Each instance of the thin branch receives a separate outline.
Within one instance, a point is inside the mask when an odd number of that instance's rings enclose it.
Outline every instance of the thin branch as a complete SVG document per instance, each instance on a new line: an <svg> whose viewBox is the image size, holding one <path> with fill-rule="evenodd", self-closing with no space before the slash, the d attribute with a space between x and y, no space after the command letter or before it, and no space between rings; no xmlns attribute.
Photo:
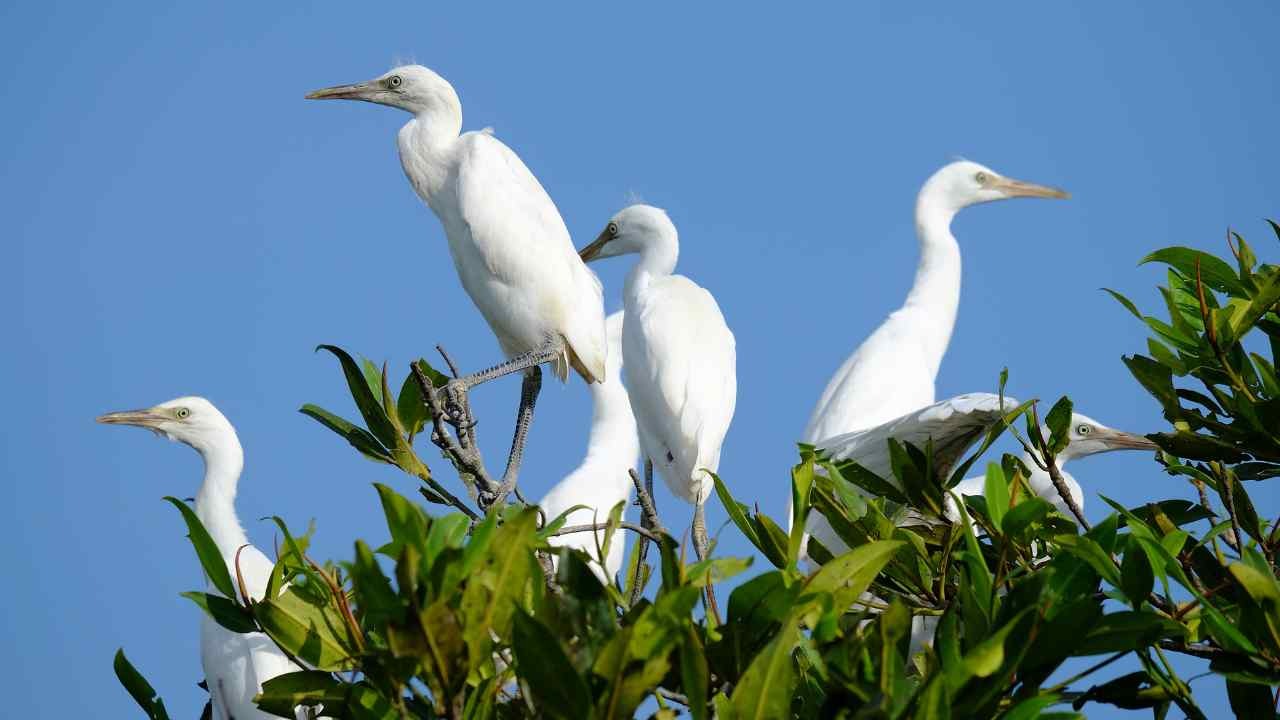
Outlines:
<svg viewBox="0 0 1280 720"><path fill-rule="evenodd" d="M1214 470L1220 487L1223 491L1225 501L1224 505L1231 522L1235 543L1235 548L1238 553L1243 553L1243 543L1241 529L1236 512L1234 492L1234 481L1226 475L1226 471L1219 462L1214 462L1210 464Z"/></svg>
<svg viewBox="0 0 1280 720"><path fill-rule="evenodd" d="M470 475L476 483L486 491L491 492L497 487L485 468L475 447L465 448L460 445L458 440L445 429L444 424L448 422L448 415L445 411L437 394L437 390L431 381L416 363L411 363L411 371L426 402L433 424L432 441L448 455L460 472ZM459 429L460 434L467 432Z"/></svg>
<svg viewBox="0 0 1280 720"><path fill-rule="evenodd" d="M565 527L549 535L551 537L593 531L600 531L605 530L610 526L606 523L592 523ZM655 542L659 541L660 537L643 526L628 522L623 521L617 525L618 528L629 530L638 534L650 541Z"/></svg>
<svg viewBox="0 0 1280 720"><path fill-rule="evenodd" d="M1207 305L1201 274L1200 263L1198 257L1195 262L1196 278L1196 286L1200 312L1207 339L1224 372L1228 377L1234 387L1244 394L1250 402L1257 402L1257 400L1242 379L1228 361L1224 352L1218 341L1216 330Z"/></svg>
<svg viewBox="0 0 1280 720"><path fill-rule="evenodd" d="M1048 454L1047 461L1047 471L1052 482L1059 495L1075 517L1086 531L1092 528L1087 520L1081 508L1072 495L1056 463L1056 459L1052 454Z"/></svg>

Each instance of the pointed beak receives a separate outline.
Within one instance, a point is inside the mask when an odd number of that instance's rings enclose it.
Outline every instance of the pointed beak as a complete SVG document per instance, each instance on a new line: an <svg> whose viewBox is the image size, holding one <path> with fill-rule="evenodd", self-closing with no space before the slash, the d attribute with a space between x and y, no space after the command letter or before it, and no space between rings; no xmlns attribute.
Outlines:
<svg viewBox="0 0 1280 720"><path fill-rule="evenodd" d="M1145 437L1119 430L1108 430L1100 439L1111 450L1143 450L1150 451L1157 450L1158 446L1153 442Z"/></svg>
<svg viewBox="0 0 1280 720"><path fill-rule="evenodd" d="M112 425L124 425L140 427L156 430L161 423L169 420L168 416L159 413L152 409L141 409L107 413L96 418L97 423Z"/></svg>
<svg viewBox="0 0 1280 720"><path fill-rule="evenodd" d="M370 82L363 82L354 84L340 85L316 90L306 94L305 99L315 100L322 99L330 99L369 100L369 96L374 87Z"/></svg>
<svg viewBox="0 0 1280 720"><path fill-rule="evenodd" d="M1071 197L1069 193L1060 189L1022 181L1010 178L1000 178L994 183L994 187L1002 192L1008 197L1030 197L1064 199Z"/></svg>
<svg viewBox="0 0 1280 720"><path fill-rule="evenodd" d="M588 263L597 257L605 246L613 237L613 236L606 227L595 240L583 248L579 252L579 257L584 263Z"/></svg>

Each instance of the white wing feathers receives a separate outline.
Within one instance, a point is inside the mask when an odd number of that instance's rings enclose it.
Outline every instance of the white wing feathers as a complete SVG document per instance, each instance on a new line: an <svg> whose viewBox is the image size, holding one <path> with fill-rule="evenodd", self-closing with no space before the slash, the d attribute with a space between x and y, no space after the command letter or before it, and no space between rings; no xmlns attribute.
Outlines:
<svg viewBox="0 0 1280 720"><path fill-rule="evenodd" d="M987 393L970 393L946 399L869 429L835 436L817 443L817 448L838 460L853 459L867 469L892 482L891 467L887 441L891 438L921 447L932 437L935 450L939 455L954 461L980 436L1020 403L1015 399L1005 395L1002 405L998 395Z"/></svg>
<svg viewBox="0 0 1280 720"><path fill-rule="evenodd" d="M606 351L602 291L598 278L578 258L569 233L553 201L519 157L502 142L485 133L469 133L463 136L457 173L457 193L462 222L469 228L482 266L471 268L481 274L475 281L501 284L494 294L506 300L501 310L480 308L509 354L532 348L547 338L519 337L524 332L558 333L566 339L566 356L555 362L555 373L564 381L571 365L590 382L603 378ZM519 312L521 304L535 317L553 325L534 329ZM493 315L500 312L513 313L499 317ZM520 349L511 345L529 345Z"/></svg>
<svg viewBox="0 0 1280 720"><path fill-rule="evenodd" d="M645 452L659 470L672 492L691 503L705 500L713 484L702 470L717 471L723 441L731 421L736 401L736 343L712 294L681 275L655 279L624 323L624 368Z"/></svg>

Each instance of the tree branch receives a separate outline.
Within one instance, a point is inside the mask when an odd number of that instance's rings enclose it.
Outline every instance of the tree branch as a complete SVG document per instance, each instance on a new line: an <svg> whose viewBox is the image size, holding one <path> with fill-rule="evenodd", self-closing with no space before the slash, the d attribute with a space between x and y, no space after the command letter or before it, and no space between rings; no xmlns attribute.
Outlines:
<svg viewBox="0 0 1280 720"><path fill-rule="evenodd" d="M583 532L606 530L608 527L608 523L592 523L565 527L549 535L550 537L559 536ZM634 532L648 540L654 542L659 542L659 536L643 526L624 521L619 523L617 527Z"/></svg>

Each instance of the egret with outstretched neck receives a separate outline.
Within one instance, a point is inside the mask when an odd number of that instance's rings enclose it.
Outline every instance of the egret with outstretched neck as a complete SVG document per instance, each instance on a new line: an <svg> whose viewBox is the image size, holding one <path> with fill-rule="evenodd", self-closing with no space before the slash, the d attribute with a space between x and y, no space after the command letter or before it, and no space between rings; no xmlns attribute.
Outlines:
<svg viewBox="0 0 1280 720"><path fill-rule="evenodd" d="M935 380L954 327L960 295L961 263L959 244L949 228L954 217L961 209L976 204L1018 197L1067 198L1068 194L1061 190L1007 178L986 167L970 161L957 161L943 167L926 181L917 196L915 220L921 255L913 284L902 307L891 314L841 366L826 386L802 436L804 442L816 443L836 435L873 427L928 405L935 401Z"/></svg>
<svg viewBox="0 0 1280 720"><path fill-rule="evenodd" d="M603 524L616 504L629 500L633 483L630 473L635 467L640 451L636 425L627 391L621 377L623 359L621 344L625 312L619 310L606 319L608 354L603 382L592 386L593 413L586 455L580 465L551 489L539 503L549 521L572 507L581 506L567 515L566 525ZM551 545L578 548L595 559L604 540L604 532L598 531L573 533L549 538ZM610 545L603 567L592 564L606 583L620 571L625 543L616 536Z"/></svg>
<svg viewBox="0 0 1280 720"><path fill-rule="evenodd" d="M712 294L684 276L674 274L679 251L678 233L664 210L638 203L616 213L596 239L579 252L584 261L638 253L639 259L626 278L624 289L623 369L645 459L657 469L672 493L694 505L693 540L699 558L707 557L709 542L705 525L704 504L714 485L709 473L717 472L722 445L733 416L736 400L736 342Z"/></svg>
<svg viewBox="0 0 1280 720"><path fill-rule="evenodd" d="M508 360L489 369L453 380L443 391L454 407L465 408L465 392L477 384L514 372L524 372L521 402L505 483L519 461L541 383L539 365L551 361L556 376L565 381L571 368L590 384L604 377L606 348L601 284L578 256L558 210L537 179L513 151L487 131L462 133L462 107L455 89L441 76L421 65L405 65L365 82L320 89L305 96L309 99L347 99L379 104L407 111L414 117L397 133L401 165L415 191L441 221L460 282L490 326Z"/></svg>
<svg viewBox="0 0 1280 720"><path fill-rule="evenodd" d="M243 465L243 452L234 427L212 403L201 397L180 397L147 409L108 413L97 418L100 423L141 427L196 449L205 463L204 479L195 497L194 511L211 536L233 578L239 574L250 597L262 600L274 565L260 550L250 544L233 506ZM263 632L239 634L224 628L205 613L201 620L201 657L215 720L268 720L277 716L259 710L252 700L261 690L262 683L278 675L303 669L291 661ZM208 593L221 594L210 583ZM307 716L299 709L299 718Z"/></svg>

